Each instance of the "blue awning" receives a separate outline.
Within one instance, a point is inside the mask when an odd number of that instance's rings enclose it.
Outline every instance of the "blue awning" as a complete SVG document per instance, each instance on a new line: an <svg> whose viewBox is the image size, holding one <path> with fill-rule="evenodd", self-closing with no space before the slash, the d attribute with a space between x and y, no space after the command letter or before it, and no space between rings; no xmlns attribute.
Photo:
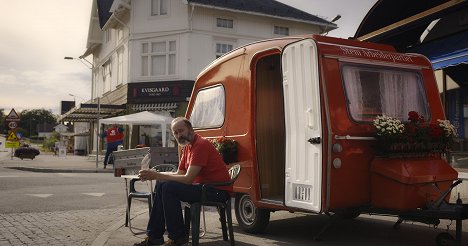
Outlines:
<svg viewBox="0 0 468 246"><path fill-rule="evenodd" d="M440 69L451 66L455 66L461 64L468 64L468 31L465 31L446 38L433 41L408 50L409 52L413 52L422 54L428 57L432 63L434 70Z"/></svg>

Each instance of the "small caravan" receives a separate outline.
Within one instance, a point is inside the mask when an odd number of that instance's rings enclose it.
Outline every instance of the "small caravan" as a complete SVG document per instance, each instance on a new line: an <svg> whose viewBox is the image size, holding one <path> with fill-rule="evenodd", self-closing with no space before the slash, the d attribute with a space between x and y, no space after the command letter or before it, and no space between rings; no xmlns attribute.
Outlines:
<svg viewBox="0 0 468 246"><path fill-rule="evenodd" d="M461 204L447 204L451 189L458 183L458 174L447 162L441 153L393 156L381 155L377 149L376 131L373 122L377 116L387 115L407 123L409 111L416 111L427 123L437 123L437 119L445 119L444 112L430 61L422 55L397 53L391 46L313 35L296 37L287 37L256 42L240 47L217 59L200 73L195 83L186 114L193 124L197 133L209 139L224 137L235 140L238 144L237 163L241 164L242 171L233 187L236 194L235 209L238 224L247 232L260 232L268 225L270 211L282 210L332 214L336 216L355 217L362 213L390 214L399 216L400 220L410 219L437 223L438 219L457 219L457 240L460 241L461 221L468 217L467 208Z"/></svg>

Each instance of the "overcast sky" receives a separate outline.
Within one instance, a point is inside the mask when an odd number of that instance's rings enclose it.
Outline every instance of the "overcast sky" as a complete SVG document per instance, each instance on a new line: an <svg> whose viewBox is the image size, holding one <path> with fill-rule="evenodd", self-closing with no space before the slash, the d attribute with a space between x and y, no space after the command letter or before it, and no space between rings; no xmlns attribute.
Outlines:
<svg viewBox="0 0 468 246"><path fill-rule="evenodd" d="M0 17L0 106L7 115L13 107L18 113L22 110L44 108L58 114L60 109L60 100L74 100L78 103L89 100L91 92L91 74L88 68L76 60L63 60L65 56L77 57L85 52L92 0L0 0L0 5L5 7ZM346 38L354 35L357 28L363 17L377 0L277 0L279 1L331 21L338 13L343 17L336 22L340 28L330 32L329 36Z"/></svg>

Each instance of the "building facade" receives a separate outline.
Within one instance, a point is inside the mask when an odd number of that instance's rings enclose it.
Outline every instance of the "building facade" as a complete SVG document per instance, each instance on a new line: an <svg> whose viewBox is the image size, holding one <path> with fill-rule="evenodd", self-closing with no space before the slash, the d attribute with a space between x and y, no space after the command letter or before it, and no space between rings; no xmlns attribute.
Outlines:
<svg viewBox="0 0 468 246"><path fill-rule="evenodd" d="M173 117L184 115L194 82L199 72L214 60L233 49L258 40L293 35L323 33L337 28L336 24L273 0L234 0L230 1L198 0L94 0L90 20L87 45L87 49L79 59L92 58L92 98L90 102L63 115L62 121L88 122L92 133L96 134L96 119L106 117L117 114L127 114L145 110L159 112ZM132 133L128 142L130 147L137 142L140 129L129 129ZM88 141L93 146L99 145L99 138L93 137L94 141Z"/></svg>

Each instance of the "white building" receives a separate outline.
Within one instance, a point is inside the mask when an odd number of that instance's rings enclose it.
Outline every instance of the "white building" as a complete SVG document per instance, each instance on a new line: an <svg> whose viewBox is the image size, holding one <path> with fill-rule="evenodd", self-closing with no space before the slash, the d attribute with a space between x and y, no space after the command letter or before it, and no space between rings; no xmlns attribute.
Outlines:
<svg viewBox="0 0 468 246"><path fill-rule="evenodd" d="M184 115L196 76L202 69L216 58L235 48L257 40L292 35L328 32L336 28L335 24L284 4L271 0L231 0L227 1L213 0L93 0L87 43L87 50L79 58L84 59L92 55L92 101L63 115L62 120L80 122L96 122L97 104L99 98L101 118L123 110L127 113L144 110L155 111L165 111L173 116ZM140 134L138 129L132 129L132 139L138 139Z"/></svg>

